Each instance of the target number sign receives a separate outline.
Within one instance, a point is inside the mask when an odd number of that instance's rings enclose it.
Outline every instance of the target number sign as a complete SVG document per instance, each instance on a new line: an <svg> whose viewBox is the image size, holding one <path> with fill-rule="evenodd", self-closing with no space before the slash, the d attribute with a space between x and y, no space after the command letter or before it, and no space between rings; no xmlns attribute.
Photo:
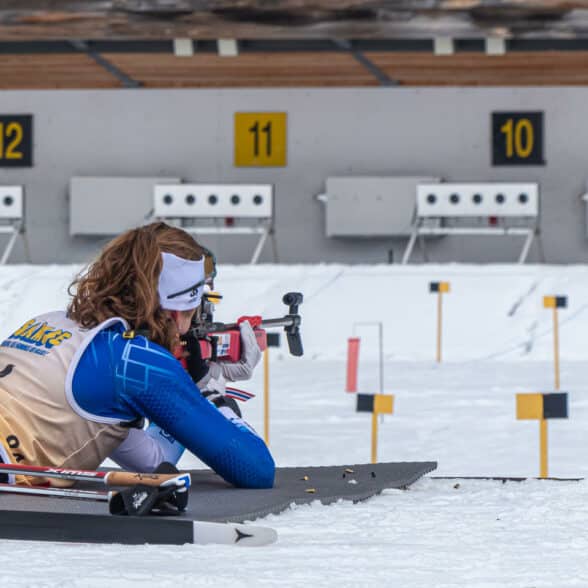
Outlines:
<svg viewBox="0 0 588 588"><path fill-rule="evenodd" d="M0 167L32 167L32 115L0 115Z"/></svg>
<svg viewBox="0 0 588 588"><path fill-rule="evenodd" d="M287 113L283 112L236 112L234 120L234 162L237 167L247 166L252 167L280 167L286 164Z"/></svg>
<svg viewBox="0 0 588 588"><path fill-rule="evenodd" d="M492 112L492 142L493 166L514 165L545 165L543 147L543 112Z"/></svg>

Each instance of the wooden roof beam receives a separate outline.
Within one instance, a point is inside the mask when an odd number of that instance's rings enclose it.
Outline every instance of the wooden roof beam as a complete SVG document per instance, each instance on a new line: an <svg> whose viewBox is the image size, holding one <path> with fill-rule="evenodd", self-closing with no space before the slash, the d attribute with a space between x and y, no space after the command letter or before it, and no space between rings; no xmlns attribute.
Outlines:
<svg viewBox="0 0 588 588"><path fill-rule="evenodd" d="M339 48L350 53L350 55L377 79L382 86L394 86L399 85L398 81L390 78L386 72L381 69L368 58L361 51L355 50L350 42L345 40L334 39L333 43Z"/></svg>
<svg viewBox="0 0 588 588"><path fill-rule="evenodd" d="M143 85L129 76L101 55L90 48L86 42L79 40L72 40L71 43L74 48L81 52L85 53L99 65L116 78L127 88L137 88Z"/></svg>

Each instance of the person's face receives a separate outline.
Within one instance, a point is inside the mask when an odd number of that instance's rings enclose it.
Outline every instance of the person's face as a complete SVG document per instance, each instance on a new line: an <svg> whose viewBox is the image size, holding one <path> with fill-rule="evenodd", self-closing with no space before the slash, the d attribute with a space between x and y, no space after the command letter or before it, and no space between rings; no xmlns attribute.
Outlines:
<svg viewBox="0 0 588 588"><path fill-rule="evenodd" d="M179 334L183 335L187 333L190 327L192 319L197 309L181 311L170 311L171 317L176 325Z"/></svg>

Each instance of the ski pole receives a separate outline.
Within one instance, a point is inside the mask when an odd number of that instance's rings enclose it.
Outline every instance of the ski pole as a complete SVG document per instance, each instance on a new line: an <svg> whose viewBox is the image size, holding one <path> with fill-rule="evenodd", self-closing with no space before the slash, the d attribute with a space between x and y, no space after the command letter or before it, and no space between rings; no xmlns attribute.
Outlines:
<svg viewBox="0 0 588 588"><path fill-rule="evenodd" d="M7 473L19 475L80 481L92 481L101 482L108 486L134 486L138 484L150 486L159 486L172 483L179 486L190 487L191 478L189 473L158 474L154 473L139 473L120 471L101 471L81 470L17 464L9 464L1 463L0 468L0 473Z"/></svg>
<svg viewBox="0 0 588 588"><path fill-rule="evenodd" d="M6 493L57 497L84 500L102 501L106 502L109 501L112 492L68 488L64 488L37 486L25 486L2 483L0 483L0 493Z"/></svg>

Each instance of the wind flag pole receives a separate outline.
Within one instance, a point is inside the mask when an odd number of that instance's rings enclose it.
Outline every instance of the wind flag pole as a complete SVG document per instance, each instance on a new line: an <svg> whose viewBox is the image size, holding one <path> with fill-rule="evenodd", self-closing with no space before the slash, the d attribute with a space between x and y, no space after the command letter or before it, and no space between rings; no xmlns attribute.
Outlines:
<svg viewBox="0 0 588 588"><path fill-rule="evenodd" d="M550 419L561 418L568 419L568 393L556 392L558 393L524 393L516 395L516 418L520 420L539 420L539 448L540 478L544 479L548 477L548 429L547 424Z"/></svg>
<svg viewBox="0 0 588 588"><path fill-rule="evenodd" d="M544 296L543 303L545 308L552 308L553 320L554 344L554 365L555 387L556 391L560 389L560 366L559 333L558 308L567 308L567 296Z"/></svg>
<svg viewBox="0 0 588 588"><path fill-rule="evenodd" d="M442 328L443 324L442 317L442 294L450 292L450 286L449 282L430 282L429 287L429 291L432 293L437 293L438 297L437 302L437 334L436 357L436 362L441 363L442 359Z"/></svg>
<svg viewBox="0 0 588 588"><path fill-rule="evenodd" d="M394 395L380 394L357 394L356 412L372 412L372 418L371 453L371 463L377 463L378 431L378 415L389 414L393 414L394 406Z"/></svg>
<svg viewBox="0 0 588 588"><path fill-rule="evenodd" d="M267 333L267 346L263 353L264 377L264 441L269 448L270 413L270 380L269 373L270 367L269 356L269 347L280 347L281 343L280 333Z"/></svg>

